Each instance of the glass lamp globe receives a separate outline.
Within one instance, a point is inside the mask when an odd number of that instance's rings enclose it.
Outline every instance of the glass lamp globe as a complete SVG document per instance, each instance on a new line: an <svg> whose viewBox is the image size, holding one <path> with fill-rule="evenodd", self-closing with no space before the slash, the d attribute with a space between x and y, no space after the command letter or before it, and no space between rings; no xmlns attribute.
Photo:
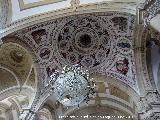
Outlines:
<svg viewBox="0 0 160 120"><path fill-rule="evenodd" d="M87 96L89 92L89 88L88 87L89 85L87 79L86 79L82 76L71 71L60 75L57 79L54 84L54 93L56 97L59 102L66 106L74 106L78 105L82 102L84 101L84 100Z"/></svg>
<svg viewBox="0 0 160 120"><path fill-rule="evenodd" d="M51 75L51 79L53 83L54 92L53 90L53 92L57 100L65 106L76 106L83 102L84 100L88 101L89 95L91 93L93 93L93 90L90 83L88 79L89 79L89 72L87 70L85 71L81 69L83 68L77 65L75 65L71 67L66 66L64 67L62 72L61 73L57 71Z"/></svg>

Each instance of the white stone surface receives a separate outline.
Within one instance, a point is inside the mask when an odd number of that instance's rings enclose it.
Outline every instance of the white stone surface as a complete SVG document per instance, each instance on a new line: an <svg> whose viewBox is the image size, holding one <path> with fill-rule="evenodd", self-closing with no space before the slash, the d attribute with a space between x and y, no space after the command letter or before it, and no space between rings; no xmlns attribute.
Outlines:
<svg viewBox="0 0 160 120"><path fill-rule="evenodd" d="M160 14L157 14L157 16L151 19L150 24L153 28L160 32Z"/></svg>
<svg viewBox="0 0 160 120"><path fill-rule="evenodd" d="M44 1L46 0L23 0L24 4L34 3L35 2Z"/></svg>
<svg viewBox="0 0 160 120"><path fill-rule="evenodd" d="M55 3L41 6L33 8L20 11L20 8L18 0L11 0L12 6L12 22L26 17L38 14L43 13L54 10L65 8L70 6L70 4L71 0L67 0L62 2Z"/></svg>

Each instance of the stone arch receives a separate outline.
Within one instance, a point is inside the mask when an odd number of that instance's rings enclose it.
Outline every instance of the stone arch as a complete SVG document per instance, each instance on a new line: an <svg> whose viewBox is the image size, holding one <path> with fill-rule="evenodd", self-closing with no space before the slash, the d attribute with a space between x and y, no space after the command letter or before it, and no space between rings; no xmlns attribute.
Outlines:
<svg viewBox="0 0 160 120"><path fill-rule="evenodd" d="M134 48L136 59L137 75L142 77L137 78L139 79L138 85L139 84L141 91L140 89L140 94L145 94L144 90L145 92L145 90L149 90L153 89L149 76L148 69L146 66L147 66L147 60L146 62L147 58L146 60L147 55L146 51L147 49L146 44L147 46L147 41L149 37L149 27L147 28L142 27L144 26L140 26L138 31L137 30L137 34L138 32L136 40L135 41L135 48Z"/></svg>
<svg viewBox="0 0 160 120"><path fill-rule="evenodd" d="M145 75L146 80L148 85L150 84L150 89L155 90L155 91L158 90L159 72L159 68L160 60L159 62L160 56L159 52L160 48L160 42L159 44L160 35L157 31L152 28L147 28L143 31L142 36L142 46L144 51L143 52L142 56L141 56L143 59L142 64L143 64L142 68L143 67L147 75ZM145 68L145 66L146 64L147 67Z"/></svg>
<svg viewBox="0 0 160 120"><path fill-rule="evenodd" d="M41 82L40 84L40 80L37 79L41 79L39 77L40 72L39 65L36 61L36 56L31 47L27 45L28 44L24 42L26 41L24 41L20 38L16 36L8 35L10 36L7 36L2 38L2 42L5 44L6 43L13 43L17 44L21 46L25 49L26 49L26 50L31 57L32 57L33 65L33 70L30 72L34 72L36 79L36 87L37 89L39 85L40 87Z"/></svg>
<svg viewBox="0 0 160 120"><path fill-rule="evenodd" d="M59 112L55 109L57 109L55 101L53 100L54 98L49 97L45 100L44 101L36 112L36 116L40 119L42 117L49 118L45 120L52 120L58 118L56 117L57 113L55 112Z"/></svg>
<svg viewBox="0 0 160 120"><path fill-rule="evenodd" d="M119 118L117 117L123 116L125 116L120 119L125 120L126 120L126 117L130 116L132 118L134 117L129 114L130 113L124 112L125 111L118 109L120 108L114 108L111 106L96 106L92 105L94 106L86 106L79 109L76 109L64 116L59 116L59 118L61 118L63 120L70 120L72 118L75 120L82 120L87 119L92 120L96 120L105 119L103 118L108 119L115 120ZM115 118L113 117L114 115L115 117Z"/></svg>
<svg viewBox="0 0 160 120"><path fill-rule="evenodd" d="M7 89L7 87L8 89L10 85L10 87L17 86L19 83L17 76L10 70L2 66L0 66L0 70L1 80L1 87L0 92L1 90L0 94L1 93Z"/></svg>
<svg viewBox="0 0 160 120"><path fill-rule="evenodd" d="M9 70L13 71L14 75L15 73L18 79L20 87L21 85L22 87L27 78L30 74L29 74L31 70L33 63L32 57L31 56L24 48L17 44L9 42L10 43L3 44L1 47L0 52L1 56L0 61L1 66L2 66L9 69Z"/></svg>
<svg viewBox="0 0 160 120"><path fill-rule="evenodd" d="M19 107L21 112L19 112L17 113L17 117L19 117L25 111L26 107L29 109L30 109L32 105L36 95L37 89L37 72L33 61L32 56L25 47L24 47L20 44L10 41L3 43L0 48L0 65L1 73L0 71L1 76L3 75L3 80L2 77L0 78L1 83L4 83L5 87L4 88L0 93L0 100L2 103L6 101L6 100L12 105L13 103L13 106L8 106L11 107L16 106L16 104L18 105L19 103L20 107ZM14 82L12 81L17 81L13 84L9 84L10 82ZM19 118L14 118L14 119L18 119Z"/></svg>

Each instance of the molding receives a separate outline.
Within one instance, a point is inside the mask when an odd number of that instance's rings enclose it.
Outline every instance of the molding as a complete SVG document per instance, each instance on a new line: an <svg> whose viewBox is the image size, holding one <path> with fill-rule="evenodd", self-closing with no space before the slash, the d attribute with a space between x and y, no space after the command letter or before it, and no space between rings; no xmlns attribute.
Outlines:
<svg viewBox="0 0 160 120"><path fill-rule="evenodd" d="M0 5L1 9L0 10L0 19L1 17L0 26L0 30L6 28L8 24L9 25L11 22L12 12L11 8L12 10L11 0L3 0L5 1L0 1Z"/></svg>
<svg viewBox="0 0 160 120"><path fill-rule="evenodd" d="M62 112L62 114L60 115L64 116L68 116L74 113L79 109L81 110L82 109L89 107L97 107L95 106L100 107L107 107L119 110L119 111L123 111L123 112L128 114L134 117L135 118L137 118L137 115L132 112L133 108L124 104L125 103L122 103L114 99L107 98L104 100L100 100L102 103L98 105L94 104L90 104L88 105L84 104L79 107L81 108L73 107L66 109L66 111ZM64 120L63 118L62 120Z"/></svg>
<svg viewBox="0 0 160 120"><path fill-rule="evenodd" d="M130 7L132 6L136 6L136 3L123 3L122 5L122 2L117 3L109 2L104 2L100 3L94 3L82 5L77 6L75 10L73 6L62 9L57 10L35 15L21 19L17 21L11 23L7 25L4 29L0 30L0 38L1 38L8 35L9 34L19 30L33 25L36 24L47 21L63 17L67 17L67 16L83 14L88 13L104 12L111 11L118 11L124 13L133 14L131 15L136 15L136 9ZM129 7L126 7L127 6Z"/></svg>
<svg viewBox="0 0 160 120"><path fill-rule="evenodd" d="M25 5L24 0L18 0L20 9L20 11L33 8L36 7L37 7L50 4L60 2L65 1L67 0L45 0L37 2L34 2L26 4Z"/></svg>
<svg viewBox="0 0 160 120"><path fill-rule="evenodd" d="M8 68L3 66L4 65L0 65L0 69L6 70L8 72L12 74L10 75L13 75L16 80L17 84L17 86L20 86L19 80L17 76L13 71ZM6 89L0 92L0 93L6 90Z"/></svg>
<svg viewBox="0 0 160 120"><path fill-rule="evenodd" d="M29 97L33 97L31 95L35 94L34 90L31 88L27 86L26 87L22 87L21 92L19 86L15 86L13 87L12 87L8 89L7 89L4 91L0 93L0 97L1 95L0 100L0 101L5 99L6 98L11 97L9 96L14 96L22 94L23 95L25 95Z"/></svg>

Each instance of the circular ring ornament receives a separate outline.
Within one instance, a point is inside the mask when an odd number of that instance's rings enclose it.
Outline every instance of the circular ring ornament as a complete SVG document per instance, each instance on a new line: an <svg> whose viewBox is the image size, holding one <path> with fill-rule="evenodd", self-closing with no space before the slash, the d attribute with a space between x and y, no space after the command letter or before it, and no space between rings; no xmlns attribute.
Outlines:
<svg viewBox="0 0 160 120"><path fill-rule="evenodd" d="M84 67L92 69L97 69L97 67L105 65L108 68L113 62L114 56L111 54L114 54L116 48L115 47L114 40L110 40L112 39L108 28L105 22L100 18L93 16L88 17L85 16L80 18L74 17L70 19L66 19L66 22L64 23L58 28L59 32L56 32L57 43L57 47L56 47L58 52L57 55L60 60L61 58L60 62L63 64L79 64L83 66ZM59 46L63 46L62 43L64 43L65 48ZM103 53L101 57L100 53ZM73 62L71 59L69 58L73 58ZM74 59L78 57L78 60ZM61 41L66 41L65 43ZM67 45L68 46L70 47L68 49ZM103 51L100 50L105 50ZM105 51L106 55L104 52Z"/></svg>
<svg viewBox="0 0 160 120"><path fill-rule="evenodd" d="M97 46L99 46L100 42L99 44L100 41L99 38L97 34L94 30L91 29L86 27L83 27L78 29L73 33L73 37L72 44L73 48L80 54L84 55L85 54L91 54L97 50L98 49Z"/></svg>
<svg viewBox="0 0 160 120"><path fill-rule="evenodd" d="M41 50L40 48L39 55L42 60L49 60L51 56L51 52L50 48L46 47L43 47Z"/></svg>

